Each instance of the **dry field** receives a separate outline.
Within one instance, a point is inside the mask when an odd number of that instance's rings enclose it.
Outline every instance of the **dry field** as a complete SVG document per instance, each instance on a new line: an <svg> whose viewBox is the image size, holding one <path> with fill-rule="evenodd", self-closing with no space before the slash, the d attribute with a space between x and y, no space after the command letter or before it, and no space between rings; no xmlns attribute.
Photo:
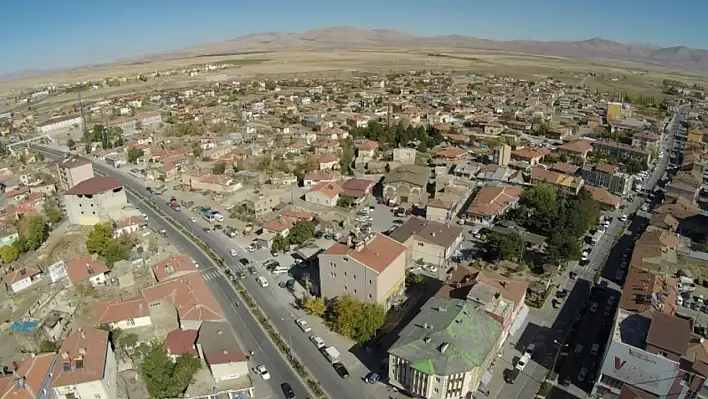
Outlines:
<svg viewBox="0 0 708 399"><path fill-rule="evenodd" d="M11 95L12 91L52 84L68 83L190 66L231 61L237 66L212 74L203 74L193 77L171 77L154 79L144 83L129 84L121 87L103 89L86 93L87 97L100 97L125 93L149 91L156 88L168 88L208 82L217 75L222 75L221 79L237 80L258 77L282 78L295 76L302 77L350 76L353 71L367 71L385 73L391 70L448 70L465 71L480 74L494 74L530 79L553 77L577 84L582 83L603 91L655 92L660 90L661 81L668 78L679 79L692 83L706 83L706 77L680 75L669 70L614 60L578 60L569 58L494 51L466 51L458 49L422 49L414 50L377 48L368 50L348 51L303 51L254 54L247 56L199 57L138 63L127 63L97 66L49 75L0 83L0 96ZM47 104L56 101L60 103L71 99L60 96L47 99Z"/></svg>

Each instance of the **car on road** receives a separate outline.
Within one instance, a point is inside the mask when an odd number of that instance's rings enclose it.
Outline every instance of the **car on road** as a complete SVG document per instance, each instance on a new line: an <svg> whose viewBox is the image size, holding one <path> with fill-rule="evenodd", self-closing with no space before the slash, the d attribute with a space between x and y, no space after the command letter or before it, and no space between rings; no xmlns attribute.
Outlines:
<svg viewBox="0 0 708 399"><path fill-rule="evenodd" d="M606 229L604 225L600 225L597 229L597 232L604 233L605 233Z"/></svg>
<svg viewBox="0 0 708 399"><path fill-rule="evenodd" d="M591 348L590 353L593 356L597 356L599 353L599 344L593 344Z"/></svg>
<svg viewBox="0 0 708 399"><path fill-rule="evenodd" d="M320 349L325 347L325 344L323 340L318 336L310 336L310 338L309 338L317 348L318 349Z"/></svg>
<svg viewBox="0 0 708 399"><path fill-rule="evenodd" d="M254 266L250 266L247 268L248 272L252 275L254 275L258 272L257 271Z"/></svg>
<svg viewBox="0 0 708 399"><path fill-rule="evenodd" d="M370 372L366 377L365 380L367 383L374 384L380 381L380 375L377 373Z"/></svg>
<svg viewBox="0 0 708 399"><path fill-rule="evenodd" d="M582 252L581 259L582 262L587 262L589 258L589 251L586 250Z"/></svg>
<svg viewBox="0 0 708 399"><path fill-rule="evenodd" d="M232 257L236 257L238 253L237 252L235 249L230 249L229 252Z"/></svg>
<svg viewBox="0 0 708 399"><path fill-rule="evenodd" d="M515 368L510 370L505 370L503 374L504 380L509 384L513 384L516 380L521 371Z"/></svg>
<svg viewBox="0 0 708 399"><path fill-rule="evenodd" d="M598 304L597 302L593 302L590 307L590 309L589 309L591 313L595 313L596 312L598 308Z"/></svg>
<svg viewBox="0 0 708 399"><path fill-rule="evenodd" d="M628 220L628 215L624 214L619 217L620 221L625 222Z"/></svg>
<svg viewBox="0 0 708 399"><path fill-rule="evenodd" d="M255 252L257 248L255 244L252 243L246 248L248 252Z"/></svg>
<svg viewBox="0 0 708 399"><path fill-rule="evenodd" d="M297 319L295 321L299 328L304 332L309 332L312 330L309 324L303 319Z"/></svg>
<svg viewBox="0 0 708 399"><path fill-rule="evenodd" d="M264 288L265 288L269 286L269 282L262 276L258 276L256 279L256 280L261 287Z"/></svg>
<svg viewBox="0 0 708 399"><path fill-rule="evenodd" d="M203 227L203 231L207 233L210 233L211 231L212 230L208 227L205 227L204 229Z"/></svg>
<svg viewBox="0 0 708 399"><path fill-rule="evenodd" d="M238 279L244 279L246 278L246 274L242 271L238 271L235 275Z"/></svg>
<svg viewBox="0 0 708 399"><path fill-rule="evenodd" d="M239 261L242 265L247 266L250 264L249 260L246 258L240 258Z"/></svg>
<svg viewBox="0 0 708 399"><path fill-rule="evenodd" d="M583 382L586 380L588 372L588 370L586 367L582 367L578 375L578 380L579 382Z"/></svg>
<svg viewBox="0 0 708 399"><path fill-rule="evenodd" d="M531 357L526 354L525 354L520 357L515 366L515 368L521 371L525 368L529 361Z"/></svg>
<svg viewBox="0 0 708 399"><path fill-rule="evenodd" d="M196 219L197 221L196 217L191 217L190 220L191 222L196 223Z"/></svg>
<svg viewBox="0 0 708 399"><path fill-rule="evenodd" d="M524 353L524 355L528 356L529 360L532 357L535 349L535 343L534 345L533 343L528 345Z"/></svg>
<svg viewBox="0 0 708 399"><path fill-rule="evenodd" d="M281 265L280 264L278 261L271 259L264 262L263 265L267 270L271 270Z"/></svg>
<svg viewBox="0 0 708 399"><path fill-rule="evenodd" d="M615 275L615 280L618 281L622 280L622 279L624 276L624 271L622 270L618 270Z"/></svg>
<svg viewBox="0 0 708 399"><path fill-rule="evenodd" d="M257 374L261 376L265 381L270 380L271 376L265 366L266 365L258 365L254 370Z"/></svg>
<svg viewBox="0 0 708 399"><path fill-rule="evenodd" d="M295 399L295 395L293 390L289 383L281 383L281 388L286 399Z"/></svg>
<svg viewBox="0 0 708 399"><path fill-rule="evenodd" d="M346 367L340 362L334 362L332 366L340 377L345 379L350 377L350 375Z"/></svg>

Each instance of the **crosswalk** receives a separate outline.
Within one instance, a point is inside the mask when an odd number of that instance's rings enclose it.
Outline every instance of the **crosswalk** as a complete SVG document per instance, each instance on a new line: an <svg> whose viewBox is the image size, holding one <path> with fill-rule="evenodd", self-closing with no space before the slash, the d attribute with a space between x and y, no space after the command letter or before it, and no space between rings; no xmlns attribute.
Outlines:
<svg viewBox="0 0 708 399"><path fill-rule="evenodd" d="M202 277L205 281L209 281L221 278L222 276L219 272L218 270L209 270L211 271L206 271L201 273Z"/></svg>

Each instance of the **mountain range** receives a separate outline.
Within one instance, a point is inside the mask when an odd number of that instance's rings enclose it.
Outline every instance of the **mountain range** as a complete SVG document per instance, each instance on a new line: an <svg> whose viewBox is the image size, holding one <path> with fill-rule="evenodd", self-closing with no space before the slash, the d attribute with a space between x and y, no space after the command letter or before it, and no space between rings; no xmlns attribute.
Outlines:
<svg viewBox="0 0 708 399"><path fill-rule="evenodd" d="M580 41L544 41L526 40L498 41L459 35L448 35L431 37L419 36L400 31L384 29L365 30L353 27L346 26L326 28L299 33L270 32L247 35L224 41L201 44L173 52L150 55L138 58L142 60L168 59L212 55L238 54L243 52L297 50L373 48L417 48L431 50L438 48L450 48L507 51L543 55L560 56L578 58L602 58L629 61L681 70L691 72L708 73L708 51L681 46L664 47L648 44L622 43L600 38L596 38Z"/></svg>
<svg viewBox="0 0 708 399"><path fill-rule="evenodd" d="M628 61L695 73L708 74L708 51L684 46L664 47L648 44L623 43L600 38L596 38L580 41L544 41L526 40L498 41L461 35L427 36L419 36L396 30L382 29L366 30L348 26L323 28L300 33L272 32L252 34L218 42L205 43L175 51L152 54L117 61L119 64L207 56L223 56L245 54L260 52L273 52L290 50L371 49L380 48L419 49L429 51L440 49L490 50L578 58L598 58ZM40 75L57 71L39 70L17 72L9 75L0 76L0 81Z"/></svg>

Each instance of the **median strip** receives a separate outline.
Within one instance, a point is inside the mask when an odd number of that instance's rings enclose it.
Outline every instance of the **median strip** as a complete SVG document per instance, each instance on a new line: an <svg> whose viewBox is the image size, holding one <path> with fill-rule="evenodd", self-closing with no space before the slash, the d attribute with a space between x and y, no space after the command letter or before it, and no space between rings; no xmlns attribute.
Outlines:
<svg viewBox="0 0 708 399"><path fill-rule="evenodd" d="M291 349L282 338L266 317L248 292L240 282L231 280L235 290L252 313L257 321L266 332L281 353L287 360L298 376L306 382L308 388L315 397L323 399L327 398L319 382L313 378L304 365L300 360L296 358ZM148 206L158 213L176 229L182 233L192 241L218 265L224 268L225 266L223 260L219 257L208 247L200 240L194 236L156 206L151 201L140 194L132 192Z"/></svg>

